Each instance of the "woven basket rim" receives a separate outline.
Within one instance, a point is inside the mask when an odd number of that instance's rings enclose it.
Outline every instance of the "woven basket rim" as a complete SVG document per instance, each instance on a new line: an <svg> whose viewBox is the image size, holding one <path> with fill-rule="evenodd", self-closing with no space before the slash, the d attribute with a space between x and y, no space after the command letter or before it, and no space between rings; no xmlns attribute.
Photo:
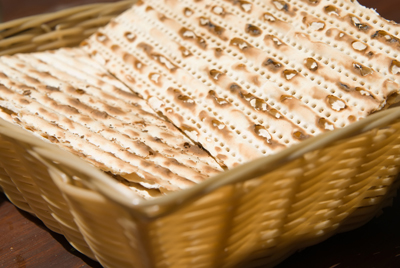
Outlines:
<svg viewBox="0 0 400 268"><path fill-rule="evenodd" d="M90 186L105 196L134 212L138 215L148 219L161 216L191 200L198 198L219 188L236 182L248 180L276 169L300 157L306 153L321 148L332 143L389 123L400 117L400 106L375 113L348 126L315 136L269 156L262 157L221 173L189 188L170 193L151 200L145 200L137 196L134 192L119 184L108 175L73 154L62 149L56 145L44 141L30 133L4 120L0 120L0 133L8 136L12 133L14 137L34 147L40 154L78 170L90 178L95 178L88 182ZM54 17L55 18L61 15L72 14L76 11L90 11L99 7L110 5L119 5L134 4L138 0L125 0L117 2L91 4L69 8L65 10L31 16L9 21L4 23L0 23L0 32L4 29L18 25L21 29L37 25ZM155 206L162 206L166 208L163 212L150 212L150 208ZM42 159L49 169L55 169L49 161Z"/></svg>
<svg viewBox="0 0 400 268"><path fill-rule="evenodd" d="M0 122L0 133L7 136L12 134L13 138L28 144L37 152L48 158L72 168L86 175L91 181L87 182L89 186L111 200L115 201L127 209L134 215L143 219L149 220L163 216L185 204L190 200L194 200L206 194L224 186L237 182L248 180L270 172L293 160L297 159L307 153L324 147L335 142L345 139L381 126L386 126L400 117L400 106L375 113L343 128L324 133L308 139L283 150L275 154L263 157L257 159L221 173L191 187L149 200L145 200L139 197L132 191L121 185L105 173L73 154L39 138L31 133L2 119ZM49 161L43 160L50 170L55 168ZM164 208L163 210L154 211L155 206Z"/></svg>
<svg viewBox="0 0 400 268"><path fill-rule="evenodd" d="M81 12L85 10L92 11L93 9L103 7L108 5L119 6L123 6L129 3L135 4L138 0L123 0L121 1L115 2L95 3L83 5L80 5L64 9L52 12L47 12L15 19L0 23L0 32L5 29L10 28L17 26L21 30L31 27L39 25L44 22L51 20L53 18L59 18L60 16L64 16L75 13L79 10Z"/></svg>

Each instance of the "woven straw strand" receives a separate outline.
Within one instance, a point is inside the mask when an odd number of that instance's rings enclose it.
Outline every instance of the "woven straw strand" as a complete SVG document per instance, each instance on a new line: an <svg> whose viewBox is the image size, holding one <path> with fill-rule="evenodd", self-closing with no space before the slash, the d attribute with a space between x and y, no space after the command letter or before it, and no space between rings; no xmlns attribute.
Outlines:
<svg viewBox="0 0 400 268"><path fill-rule="evenodd" d="M9 55L21 52L29 52L75 46L102 26L106 24L114 17L133 5L136 1L130 0L113 3L88 5L73 8L49 14L39 15L8 22L0 25L0 55Z"/></svg>

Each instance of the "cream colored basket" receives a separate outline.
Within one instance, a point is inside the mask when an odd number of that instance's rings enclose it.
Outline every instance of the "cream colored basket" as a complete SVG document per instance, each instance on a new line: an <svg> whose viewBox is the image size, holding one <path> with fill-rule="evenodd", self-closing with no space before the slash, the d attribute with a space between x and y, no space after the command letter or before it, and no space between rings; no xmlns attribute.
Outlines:
<svg viewBox="0 0 400 268"><path fill-rule="evenodd" d="M223 173L192 188L150 201L141 201L131 192L103 173L77 157L35 137L27 131L0 120L0 184L6 194L15 205L37 216L53 231L63 234L76 249L97 260L106 267L242 267L273 266L298 249L320 242L336 233L356 228L367 222L393 199L400 182L397 178L400 165L400 108L393 108L370 116L343 129L337 130L312 138L272 156L259 159ZM0 25L2 38L0 42L1 54L9 54L22 51L34 51L76 44L114 16L130 6L133 1L86 6L52 14L22 19Z"/></svg>

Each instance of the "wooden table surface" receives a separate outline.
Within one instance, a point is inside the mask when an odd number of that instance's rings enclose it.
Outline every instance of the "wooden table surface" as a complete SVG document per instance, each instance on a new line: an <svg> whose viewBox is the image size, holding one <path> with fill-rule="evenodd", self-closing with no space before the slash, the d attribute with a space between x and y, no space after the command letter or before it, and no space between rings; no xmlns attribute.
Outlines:
<svg viewBox="0 0 400 268"><path fill-rule="evenodd" d="M337 235L324 242L295 254L276 267L278 268L297 268L301 267L318 268L351 268L355 267L372 268L393 268L400 267L400 197L395 199L393 206L385 209L383 214L359 229L346 233ZM50 231L37 219L29 214L15 208L7 199L4 194L0 193L0 268L49 268L54 267L63 268L92 267L101 267L98 263L84 256L72 248L63 236ZM4 21L44 12L50 12L77 5L93 2L110 2L114 0L0 0L0 7L1 17ZM400 22L400 0L359 0L363 5L375 8L384 18Z"/></svg>

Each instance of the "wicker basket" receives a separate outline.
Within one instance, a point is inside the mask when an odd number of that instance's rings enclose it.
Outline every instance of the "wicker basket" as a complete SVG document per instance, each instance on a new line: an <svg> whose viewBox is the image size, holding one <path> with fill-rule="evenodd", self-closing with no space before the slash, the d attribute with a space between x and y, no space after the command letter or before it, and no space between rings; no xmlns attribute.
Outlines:
<svg viewBox="0 0 400 268"><path fill-rule="evenodd" d="M0 121L0 184L7 196L16 206L37 216L53 231L63 234L76 249L97 260L105 267L242 267L273 266L298 249L320 242L336 233L353 229L367 222L393 199L400 182L397 178L400 166L400 108L393 108L370 116L343 129L333 131L308 140L272 156L259 159L223 173L192 188L150 201L140 201L135 195L100 171L78 158L4 121ZM1 54L10 54L23 51L34 51L76 44L130 5L133 1L85 6L51 14L17 20L0 25L2 39L0 43Z"/></svg>

